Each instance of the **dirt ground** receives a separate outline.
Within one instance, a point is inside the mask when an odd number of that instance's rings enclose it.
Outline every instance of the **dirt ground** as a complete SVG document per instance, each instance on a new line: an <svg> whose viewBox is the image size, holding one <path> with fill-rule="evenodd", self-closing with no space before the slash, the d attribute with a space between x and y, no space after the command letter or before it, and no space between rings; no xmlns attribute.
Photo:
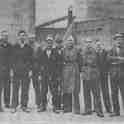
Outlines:
<svg viewBox="0 0 124 124"><path fill-rule="evenodd" d="M112 124L116 123L120 123L124 124L124 114L122 105L121 96L120 98L121 112L121 116L119 117L111 118L106 112L105 114L105 109L104 109L104 113L105 117L103 118L101 118L97 117L95 113L92 115L91 116L75 115L71 113L65 114L59 113L61 114L56 114L51 111L51 100L49 100L48 109L47 111L42 113L38 113L36 110L35 101L35 97L34 90L31 83L29 94L29 102L28 106L31 108L31 112L29 113L25 113L20 110L17 111L19 112L12 114L10 111L10 110L5 109L5 111L4 113L0 113L0 124L86 124L84 123L93 124L91 123L96 124L112 123ZM81 113L85 112L84 111L83 92L82 81L81 83L81 91L80 95ZM48 95L48 99L52 98L51 97L49 92ZM104 104L103 107L104 108Z"/></svg>

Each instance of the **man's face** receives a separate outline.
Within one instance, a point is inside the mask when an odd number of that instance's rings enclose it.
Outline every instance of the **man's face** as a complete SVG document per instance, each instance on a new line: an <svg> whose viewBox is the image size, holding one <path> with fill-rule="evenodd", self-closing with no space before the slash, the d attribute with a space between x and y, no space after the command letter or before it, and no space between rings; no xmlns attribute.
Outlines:
<svg viewBox="0 0 124 124"><path fill-rule="evenodd" d="M33 37L28 39L31 46L33 46L35 42L35 38Z"/></svg>
<svg viewBox="0 0 124 124"><path fill-rule="evenodd" d="M5 32L1 32L1 39L6 40L4 41L8 41L8 32L4 31Z"/></svg>
<svg viewBox="0 0 124 124"><path fill-rule="evenodd" d="M50 49L53 45L53 41L52 40L48 40L47 43L47 44Z"/></svg>
<svg viewBox="0 0 124 124"><path fill-rule="evenodd" d="M103 49L103 45L99 43L99 44L96 45L96 50L99 51Z"/></svg>
<svg viewBox="0 0 124 124"><path fill-rule="evenodd" d="M87 47L92 47L92 41L88 41L86 44Z"/></svg>
<svg viewBox="0 0 124 124"><path fill-rule="evenodd" d="M67 46L68 48L72 48L74 45L73 40L69 40L67 44Z"/></svg>
<svg viewBox="0 0 124 124"><path fill-rule="evenodd" d="M19 36L20 41L23 43L26 41L27 37L26 33L22 32L24 33L20 33Z"/></svg>
<svg viewBox="0 0 124 124"><path fill-rule="evenodd" d="M120 47L120 46L123 42L124 41L123 38L119 37L117 39L116 37L115 43L116 47Z"/></svg>
<svg viewBox="0 0 124 124"><path fill-rule="evenodd" d="M116 42L117 42L119 48L120 47L124 47L124 39L122 38L118 38Z"/></svg>

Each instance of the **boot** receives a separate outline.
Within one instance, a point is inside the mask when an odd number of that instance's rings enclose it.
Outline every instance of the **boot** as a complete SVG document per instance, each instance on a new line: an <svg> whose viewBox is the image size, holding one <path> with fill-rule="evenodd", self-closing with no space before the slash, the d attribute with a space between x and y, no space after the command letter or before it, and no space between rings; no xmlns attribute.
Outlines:
<svg viewBox="0 0 124 124"><path fill-rule="evenodd" d="M100 112L96 114L98 115L96 116L103 118L104 116L105 115L101 112Z"/></svg>
<svg viewBox="0 0 124 124"><path fill-rule="evenodd" d="M85 112L81 115L87 116L88 115L92 115L92 111L88 111L90 112Z"/></svg>
<svg viewBox="0 0 124 124"><path fill-rule="evenodd" d="M17 111L17 109L16 108L12 108L11 111L11 113L16 113Z"/></svg>
<svg viewBox="0 0 124 124"><path fill-rule="evenodd" d="M30 109L26 107L21 107L22 111L28 113L30 113Z"/></svg>
<svg viewBox="0 0 124 124"><path fill-rule="evenodd" d="M0 108L0 112L4 112L3 108L1 106Z"/></svg>
<svg viewBox="0 0 124 124"><path fill-rule="evenodd" d="M118 113L113 113L109 116L112 117L120 116L120 115L119 111Z"/></svg>
<svg viewBox="0 0 124 124"><path fill-rule="evenodd" d="M47 106L43 105L38 108L38 112L45 112L46 111L46 107Z"/></svg>

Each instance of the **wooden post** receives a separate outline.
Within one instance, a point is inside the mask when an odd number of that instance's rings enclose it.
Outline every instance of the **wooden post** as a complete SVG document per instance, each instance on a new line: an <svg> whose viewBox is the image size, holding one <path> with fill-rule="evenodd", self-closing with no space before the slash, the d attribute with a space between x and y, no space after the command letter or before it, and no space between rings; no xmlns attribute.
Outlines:
<svg viewBox="0 0 124 124"><path fill-rule="evenodd" d="M71 5L68 9L68 28L71 23L72 25L73 19L73 7Z"/></svg>

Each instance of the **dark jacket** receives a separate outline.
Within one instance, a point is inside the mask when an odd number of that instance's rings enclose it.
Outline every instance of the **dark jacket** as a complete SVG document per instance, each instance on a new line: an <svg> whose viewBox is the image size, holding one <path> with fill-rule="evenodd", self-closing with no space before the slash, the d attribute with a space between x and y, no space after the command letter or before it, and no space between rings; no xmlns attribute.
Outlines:
<svg viewBox="0 0 124 124"><path fill-rule="evenodd" d="M39 73L44 71L44 67L43 63L44 59L43 61L44 57L43 50L40 48L38 48L37 51L33 51L32 62L32 69L34 73Z"/></svg>
<svg viewBox="0 0 124 124"><path fill-rule="evenodd" d="M103 72L108 72L109 70L109 62L107 56L108 58L108 54L107 51L103 50L101 51L103 52L97 52L97 63L99 70L99 71L105 73Z"/></svg>
<svg viewBox="0 0 124 124"><path fill-rule="evenodd" d="M112 48L109 53L109 62L111 67L115 66L113 65L117 66L117 65L121 67L122 68L124 68L124 61L118 60L120 59L116 59L116 57L124 57L124 49L123 48L119 49L118 53L117 50L114 48ZM113 58L112 59L112 57L113 57ZM116 63L116 64L115 65L115 63Z"/></svg>
<svg viewBox="0 0 124 124"><path fill-rule="evenodd" d="M26 72L30 70L32 65L32 56L33 50L29 45L25 44L25 45L22 49L19 44L17 44L13 47L11 59L13 67L14 72L18 73L22 73Z"/></svg>
<svg viewBox="0 0 124 124"><path fill-rule="evenodd" d="M10 64L10 60L11 52L12 47L9 43L0 41L0 66L4 67L3 66L5 67L3 68L9 68Z"/></svg>
<svg viewBox="0 0 124 124"><path fill-rule="evenodd" d="M55 50L56 62L55 61L56 65L56 73L58 77L61 77L62 76L62 72L64 64L64 57L63 50L65 49L56 47L54 50Z"/></svg>
<svg viewBox="0 0 124 124"><path fill-rule="evenodd" d="M45 70L46 71L44 71L47 76L56 77L57 73L57 61L56 52L54 48L51 49L51 53L50 57L48 57L47 52L48 48L46 48L43 53L43 57L44 55L43 59L43 63Z"/></svg>

